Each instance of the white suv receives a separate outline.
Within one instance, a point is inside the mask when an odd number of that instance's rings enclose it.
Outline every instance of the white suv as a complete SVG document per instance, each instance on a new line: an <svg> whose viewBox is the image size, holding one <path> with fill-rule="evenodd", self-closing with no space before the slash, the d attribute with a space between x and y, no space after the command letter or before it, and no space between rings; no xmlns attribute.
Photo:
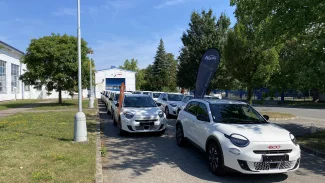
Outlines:
<svg viewBox="0 0 325 183"><path fill-rule="evenodd" d="M233 170L247 174L261 174L284 173L297 170L299 167L301 154L299 146L294 136L288 131L274 124L268 122L268 116L262 116L254 109L249 105L243 102L207 99L194 99L189 101L184 110L180 111L176 124L176 141L179 146L184 146L188 141L194 143L203 150L207 154L209 163L210 170L217 175L223 174L227 170Z"/></svg>
<svg viewBox="0 0 325 183"><path fill-rule="evenodd" d="M165 132L167 123L166 124L166 119L164 114L150 96L146 95L138 94L125 94L123 101L123 105L122 105L120 113L118 113L118 110L114 110L113 121L114 125L117 125L117 131L118 135L124 135L126 131L130 133L143 132L158 132L161 136ZM116 106L117 108L119 104L117 102Z"/></svg>
<svg viewBox="0 0 325 183"><path fill-rule="evenodd" d="M156 103L160 105L161 111L162 109L165 113L167 118L171 117L172 116L177 116L178 114L177 108L180 104L184 96L183 94L179 93L162 93L157 100Z"/></svg>

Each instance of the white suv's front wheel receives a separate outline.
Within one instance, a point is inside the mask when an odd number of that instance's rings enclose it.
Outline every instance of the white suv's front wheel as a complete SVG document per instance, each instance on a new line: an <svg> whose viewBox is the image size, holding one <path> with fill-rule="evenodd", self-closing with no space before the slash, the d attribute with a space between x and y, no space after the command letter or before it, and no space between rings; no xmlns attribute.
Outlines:
<svg viewBox="0 0 325 183"><path fill-rule="evenodd" d="M209 164L209 167L213 174L218 175L222 175L224 174L223 165L223 158L221 154L221 148L220 150L216 142L211 142L208 146L207 152Z"/></svg>
<svg viewBox="0 0 325 183"><path fill-rule="evenodd" d="M181 124L177 124L176 127L176 141L178 146L183 147L184 147L186 142L185 141L183 130L182 126Z"/></svg>

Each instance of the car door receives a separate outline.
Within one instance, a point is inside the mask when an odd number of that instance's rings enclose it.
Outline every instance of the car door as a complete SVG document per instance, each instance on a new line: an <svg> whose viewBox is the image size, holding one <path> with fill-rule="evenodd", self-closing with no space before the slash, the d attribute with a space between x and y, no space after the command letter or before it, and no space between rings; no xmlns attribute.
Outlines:
<svg viewBox="0 0 325 183"><path fill-rule="evenodd" d="M194 133L193 129L195 120L196 119L197 107L198 103L197 101L193 101L189 103L188 104L185 109L186 113L186 114L183 120L182 119L182 123L184 123L183 127L184 129L184 133L186 137L187 137L194 142Z"/></svg>
<svg viewBox="0 0 325 183"><path fill-rule="evenodd" d="M208 126L210 122L210 120L207 106L204 103L200 102L199 102L196 109L197 113L193 123L193 134L194 142L202 148L204 149L206 140L208 137ZM198 117L199 116L201 117Z"/></svg>

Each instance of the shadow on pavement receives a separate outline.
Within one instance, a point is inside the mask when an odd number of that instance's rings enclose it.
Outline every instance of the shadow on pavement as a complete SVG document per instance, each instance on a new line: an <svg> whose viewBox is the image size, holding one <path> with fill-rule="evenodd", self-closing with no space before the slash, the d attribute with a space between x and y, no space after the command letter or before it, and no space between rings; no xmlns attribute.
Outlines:
<svg viewBox="0 0 325 183"><path fill-rule="evenodd" d="M107 115L103 104L99 101L100 113L100 117L104 123L103 130L105 142L109 152L108 163L103 163L103 170L117 170L122 171L128 169L132 169L132 176L141 177L142 174L150 173L152 168L166 163L172 171L175 168L179 168L185 173L203 180L209 181L228 182L280 182L286 180L289 176L286 174L249 175L245 175L237 173L229 173L222 177L218 177L212 174L209 170L207 161L204 154L196 148L190 145L185 148L181 148L176 145L175 138L175 120L169 120L169 126L166 132L163 136L158 136L154 134L132 134L122 137L116 136L116 129L112 122L109 115ZM308 158L302 160L302 165L307 169L318 174L324 174L325 168L318 169L320 164L325 164L325 161L321 160L316 161ZM301 174L302 172L297 171L296 174ZM169 175L161 175L165 177Z"/></svg>

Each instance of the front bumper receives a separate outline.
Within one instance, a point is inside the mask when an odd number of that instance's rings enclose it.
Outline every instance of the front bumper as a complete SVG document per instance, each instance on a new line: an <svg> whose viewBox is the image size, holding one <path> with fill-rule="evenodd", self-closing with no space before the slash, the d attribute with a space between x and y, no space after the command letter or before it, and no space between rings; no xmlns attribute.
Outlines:
<svg viewBox="0 0 325 183"><path fill-rule="evenodd" d="M127 119L123 117L121 117L121 125L123 130L129 132L129 133L150 132L159 132L165 130L167 126L166 120L165 118L155 119L144 120L142 119Z"/></svg>
<svg viewBox="0 0 325 183"><path fill-rule="evenodd" d="M246 174L267 174L284 173L297 170L299 168L301 155L300 149L299 145L294 145L291 141L283 142L251 142L247 147L241 148L234 146L229 140L229 143L223 144L222 148L224 159L224 165L239 172ZM266 161L263 161L263 156L280 156L283 155L289 155L289 161L274 161L270 162ZM270 145L278 145L282 148L275 150L271 150L267 148ZM237 155L233 153L233 149L238 149L240 153Z"/></svg>

